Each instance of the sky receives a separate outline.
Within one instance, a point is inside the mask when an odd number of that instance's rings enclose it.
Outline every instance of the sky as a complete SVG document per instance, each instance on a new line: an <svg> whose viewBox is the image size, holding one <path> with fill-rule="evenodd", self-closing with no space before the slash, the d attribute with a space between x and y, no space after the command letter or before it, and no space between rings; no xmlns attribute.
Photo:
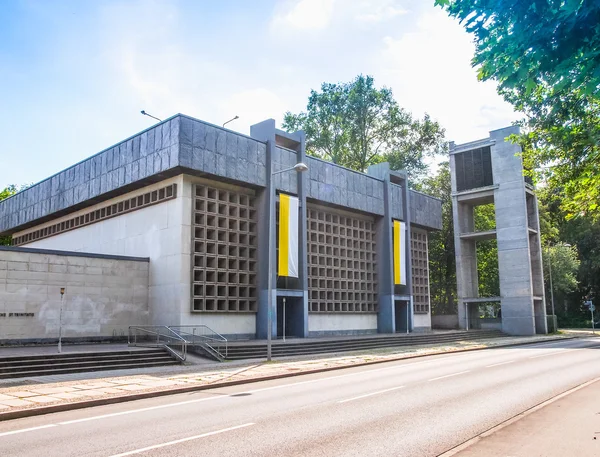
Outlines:
<svg viewBox="0 0 600 457"><path fill-rule="evenodd" d="M376 85L390 87L399 105L421 118L426 112L446 129L446 138L461 143L486 137L489 131L509 125L518 117L497 93L494 82L479 83L471 63L474 49L473 41L460 24L434 5L432 0L3 0L0 21L0 187L35 183L152 125L154 120L140 114L141 109L161 119L182 113L219 125L237 115L239 119L227 125L233 130L248 134L250 125L272 117L280 125L285 111L298 112L305 110L309 92L325 82L348 82L360 74L374 76Z"/></svg>

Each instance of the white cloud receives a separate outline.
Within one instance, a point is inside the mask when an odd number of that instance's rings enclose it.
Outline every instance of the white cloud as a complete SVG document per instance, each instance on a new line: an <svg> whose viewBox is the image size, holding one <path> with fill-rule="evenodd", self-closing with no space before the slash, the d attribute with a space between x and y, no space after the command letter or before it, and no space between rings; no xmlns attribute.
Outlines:
<svg viewBox="0 0 600 457"><path fill-rule="evenodd" d="M399 3L395 0L367 0L358 2L354 18L359 22L372 24L390 20L398 16L406 14L408 11L399 5Z"/></svg>
<svg viewBox="0 0 600 457"><path fill-rule="evenodd" d="M383 49L375 59L377 82L393 88L395 97L401 105L417 115L427 112L446 128L448 139L464 142L487 137L488 131L508 125L518 117L511 108L496 92L496 86L493 82L482 83L477 80L476 70L471 67L470 62L474 52L474 46L470 37L458 23L451 19L441 10L432 8L423 13L418 20L415 31L404 33L397 38L389 36L383 39Z"/></svg>
<svg viewBox="0 0 600 457"><path fill-rule="evenodd" d="M294 1L289 1L280 7L278 12L274 16L271 23L272 29L280 29L315 30L324 29L330 24L333 13L335 0L296 0Z"/></svg>

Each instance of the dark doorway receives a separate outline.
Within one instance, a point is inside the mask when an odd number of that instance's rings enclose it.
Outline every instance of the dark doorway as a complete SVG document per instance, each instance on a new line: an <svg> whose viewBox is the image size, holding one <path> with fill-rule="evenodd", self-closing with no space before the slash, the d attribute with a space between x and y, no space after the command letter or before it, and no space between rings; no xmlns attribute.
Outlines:
<svg viewBox="0 0 600 457"><path fill-rule="evenodd" d="M409 322L409 314L410 309L407 301L397 300L395 303L395 327L397 333L407 333L408 326Z"/></svg>

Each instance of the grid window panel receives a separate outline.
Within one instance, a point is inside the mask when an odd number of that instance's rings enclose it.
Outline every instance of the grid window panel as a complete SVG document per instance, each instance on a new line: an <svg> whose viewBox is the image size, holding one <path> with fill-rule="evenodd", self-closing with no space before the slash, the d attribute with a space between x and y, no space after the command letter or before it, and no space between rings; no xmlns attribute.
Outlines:
<svg viewBox="0 0 600 457"><path fill-rule="evenodd" d="M310 206L307 211L308 251L309 255L308 274L309 296L309 313L370 313L377 312L377 283L375 234L374 221L343 215Z"/></svg>
<svg viewBox="0 0 600 457"><path fill-rule="evenodd" d="M207 185L194 185L193 219L192 312L257 312L257 291L256 287L257 253L256 212L254 195Z"/></svg>
<svg viewBox="0 0 600 457"><path fill-rule="evenodd" d="M429 311L429 282L428 259L427 232L416 229L411 229L411 243L412 265L412 288L414 307L415 313L422 314L427 314Z"/></svg>

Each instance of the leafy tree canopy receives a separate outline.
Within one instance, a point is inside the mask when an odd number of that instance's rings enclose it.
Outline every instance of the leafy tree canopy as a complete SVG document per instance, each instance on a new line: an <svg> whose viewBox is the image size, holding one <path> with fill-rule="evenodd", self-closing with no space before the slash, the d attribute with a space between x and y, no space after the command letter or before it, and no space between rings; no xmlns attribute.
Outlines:
<svg viewBox="0 0 600 457"><path fill-rule="evenodd" d="M444 140L444 129L427 115L422 119L414 119L412 115L400 107L394 98L391 89L386 88L376 89L373 77L360 75L351 82L337 84L323 83L320 91L311 90L306 111L296 114L287 112L284 117L283 128L289 131L304 130L307 138L307 153L359 171L365 171L368 166L383 161L389 161L393 169L406 169L414 178L425 173L427 166L423 159L428 155L442 152L445 147Z"/></svg>
<svg viewBox="0 0 600 457"><path fill-rule="evenodd" d="M588 0L544 0L522 1L486 0L435 0L436 4L445 8L451 16L460 19L467 31L474 34L476 49L473 65L478 67L480 80L494 80L498 82L498 92L519 111L525 114L524 133L519 139L524 151L525 166L538 172L537 177L547 179L550 185L561 190L563 199L562 206L568 218L585 215L600 218L600 176L597 172L600 166L600 26L600 2Z"/></svg>

